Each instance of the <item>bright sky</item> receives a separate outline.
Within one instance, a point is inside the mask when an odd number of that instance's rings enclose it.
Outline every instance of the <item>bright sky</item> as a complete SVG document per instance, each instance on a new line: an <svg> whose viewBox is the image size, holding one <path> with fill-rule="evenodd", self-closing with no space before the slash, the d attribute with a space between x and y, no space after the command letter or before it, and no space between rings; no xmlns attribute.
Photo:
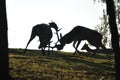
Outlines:
<svg viewBox="0 0 120 80"><path fill-rule="evenodd" d="M94 29L94 27L100 23L99 19L102 14L101 4L96 2L95 4L94 1L95 0L6 0L7 8L8 27L9 44L9 48L25 48L28 41L30 37L32 28L34 25L44 23L48 24L49 22L54 21L56 22L59 28L62 28L61 32L63 35L67 33L74 27L78 25L84 26L89 28ZM37 37L29 44L28 49L38 49L39 42ZM72 44L69 44L64 47L64 51L74 51L74 49L72 46ZM56 35L54 34L54 37L51 39L55 41L51 44L53 44L53 46L57 39ZM52 29L54 33L55 31Z"/></svg>

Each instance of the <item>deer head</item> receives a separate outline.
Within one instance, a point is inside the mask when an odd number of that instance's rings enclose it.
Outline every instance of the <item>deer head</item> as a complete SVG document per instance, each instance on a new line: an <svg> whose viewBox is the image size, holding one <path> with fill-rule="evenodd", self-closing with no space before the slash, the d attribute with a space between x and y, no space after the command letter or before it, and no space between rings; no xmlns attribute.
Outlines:
<svg viewBox="0 0 120 80"><path fill-rule="evenodd" d="M56 33L54 33L58 36L57 37L59 41L59 36L58 32L63 28L58 29L58 27L56 23L52 21L52 22L49 23L50 27L55 29L56 31Z"/></svg>
<svg viewBox="0 0 120 80"><path fill-rule="evenodd" d="M52 21L52 22L49 23L50 27L55 29L56 31L56 32L61 30L59 29L58 28L58 27L56 23Z"/></svg>
<svg viewBox="0 0 120 80"><path fill-rule="evenodd" d="M59 36L59 31L63 28L58 29L58 27L56 23L52 21L49 23L49 24L52 29L53 27L56 31L56 33L55 33L57 36L58 41L56 42L54 47L51 48L57 48L59 50L63 49L62 48L62 46L56 43L60 42L60 38L62 38L62 36L61 32Z"/></svg>
<svg viewBox="0 0 120 80"><path fill-rule="evenodd" d="M56 42L54 47L57 48L58 50L62 50L65 45L65 38L64 37L62 37L62 33L60 33L60 35L57 34L58 36L57 37L58 37L58 41ZM59 44L58 44L59 41ZM60 37L59 36L60 36Z"/></svg>

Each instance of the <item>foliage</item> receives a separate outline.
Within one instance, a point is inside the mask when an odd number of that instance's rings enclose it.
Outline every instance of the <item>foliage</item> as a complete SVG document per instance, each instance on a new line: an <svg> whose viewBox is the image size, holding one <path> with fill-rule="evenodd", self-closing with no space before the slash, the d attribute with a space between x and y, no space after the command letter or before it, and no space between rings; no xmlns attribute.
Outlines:
<svg viewBox="0 0 120 80"><path fill-rule="evenodd" d="M94 2L98 1L99 2L105 3L106 0L94 0Z"/></svg>
<svg viewBox="0 0 120 80"><path fill-rule="evenodd" d="M103 36L103 43L108 46L111 47L111 36L108 22L108 18L109 18L106 11L106 8L103 8L103 16L104 17L100 18L101 22L101 24L96 26L96 30L102 34ZM116 20L118 28L119 36L120 34L120 0L114 0L115 4L115 5L116 10L115 8L116 15ZM106 5L105 1L107 0L95 0L93 1L98 1L102 3L103 5L105 3Z"/></svg>
<svg viewBox="0 0 120 80"><path fill-rule="evenodd" d="M110 29L109 29L108 16L106 15L106 11L104 9L103 12L103 17L99 18L101 19L101 24L96 26L95 29L100 33L103 35L103 44L110 47L111 49L111 40L110 42L111 38Z"/></svg>
<svg viewBox="0 0 120 80"><path fill-rule="evenodd" d="M9 57L10 55L10 73L12 77L16 80L114 80L114 74L115 74L113 66L114 64L113 58L112 60L108 60L105 54L98 54L93 57L91 57L86 53L82 53L76 56L74 56L70 53L64 52L55 51L51 51L51 54L48 56L44 56L38 51L36 51L28 50L26 54L22 54L23 50L10 50ZM113 57L112 53L111 56L112 57Z"/></svg>

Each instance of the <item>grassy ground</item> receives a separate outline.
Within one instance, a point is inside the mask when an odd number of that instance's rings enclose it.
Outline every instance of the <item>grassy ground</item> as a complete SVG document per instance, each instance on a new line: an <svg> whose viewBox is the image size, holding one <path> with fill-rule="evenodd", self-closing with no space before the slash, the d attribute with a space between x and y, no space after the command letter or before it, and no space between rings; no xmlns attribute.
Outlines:
<svg viewBox="0 0 120 80"><path fill-rule="evenodd" d="M10 65L10 73L12 77L16 80L115 80L114 73L115 75L114 68L114 60L108 60L106 56L103 54L98 54L93 57L91 57L86 53L82 53L78 55L74 56L73 57L72 53L68 53L56 51L52 51L49 56L45 56L40 53L40 51L34 51L30 50L26 52L28 53L23 54L23 50L17 49L13 49L15 50L10 50L9 57L10 55L10 61L9 59ZM111 58L113 58L113 55L111 55Z"/></svg>

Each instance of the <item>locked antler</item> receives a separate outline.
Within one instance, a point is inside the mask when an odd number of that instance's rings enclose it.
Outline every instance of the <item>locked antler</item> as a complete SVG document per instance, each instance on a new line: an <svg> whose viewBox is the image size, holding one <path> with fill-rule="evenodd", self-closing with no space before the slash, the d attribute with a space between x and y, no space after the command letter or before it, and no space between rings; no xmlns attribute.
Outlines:
<svg viewBox="0 0 120 80"><path fill-rule="evenodd" d="M57 30L55 34L57 35L58 41L60 40L58 32L63 28L59 28L61 29Z"/></svg>

